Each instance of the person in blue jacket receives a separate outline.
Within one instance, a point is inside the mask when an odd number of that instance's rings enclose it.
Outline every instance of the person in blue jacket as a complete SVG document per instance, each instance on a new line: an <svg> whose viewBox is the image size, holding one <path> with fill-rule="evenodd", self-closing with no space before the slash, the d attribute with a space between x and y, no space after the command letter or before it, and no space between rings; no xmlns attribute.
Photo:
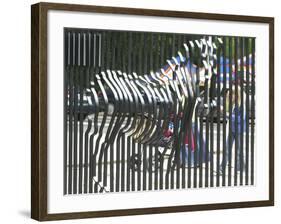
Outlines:
<svg viewBox="0 0 281 224"><path fill-rule="evenodd" d="M246 125L246 114L244 110L243 102L241 102L241 90L239 86L238 85L237 92L237 104L235 104L235 87L233 87L232 92L232 109L231 107L232 113L230 118L229 116L229 124L227 125L231 125L230 131L231 131L228 135L227 139L225 152L220 168L220 174L224 168L225 169L227 165L230 161L229 153L234 151L232 149L234 143L237 144L237 156L236 154L237 162L237 171L240 171L241 163L243 167L245 165L244 161L244 157L240 162L241 151L243 150L241 147L241 134L244 134L245 129ZM228 102L229 100L229 92L228 91L226 98ZM233 159L233 156L231 156L231 159ZM229 105L229 102L226 103ZM227 106L228 110L229 106ZM243 118L242 116L243 113Z"/></svg>

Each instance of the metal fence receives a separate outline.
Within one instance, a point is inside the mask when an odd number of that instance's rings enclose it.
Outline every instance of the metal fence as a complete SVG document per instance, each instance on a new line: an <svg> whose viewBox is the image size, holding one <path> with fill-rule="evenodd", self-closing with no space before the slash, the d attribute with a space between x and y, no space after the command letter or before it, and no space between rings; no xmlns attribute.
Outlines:
<svg viewBox="0 0 281 224"><path fill-rule="evenodd" d="M247 37L215 36L187 34L156 33L123 31L93 30L64 28L64 60L65 64L64 83L64 194L71 194L158 190L185 189L210 187L255 185L255 178L255 38Z"/></svg>

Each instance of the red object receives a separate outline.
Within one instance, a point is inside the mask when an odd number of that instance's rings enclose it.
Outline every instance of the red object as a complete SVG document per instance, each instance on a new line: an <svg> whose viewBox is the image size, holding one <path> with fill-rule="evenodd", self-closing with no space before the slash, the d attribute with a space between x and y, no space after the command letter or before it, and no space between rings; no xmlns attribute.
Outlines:
<svg viewBox="0 0 281 224"><path fill-rule="evenodd" d="M186 134L185 139L185 144L190 145L189 142L191 142L191 150L194 151L195 149L194 138L193 131L191 134L191 141L189 141L190 135L189 133Z"/></svg>
<svg viewBox="0 0 281 224"><path fill-rule="evenodd" d="M165 137L169 137L172 136L173 132L169 129L168 129L166 130L165 130L163 134L164 134Z"/></svg>

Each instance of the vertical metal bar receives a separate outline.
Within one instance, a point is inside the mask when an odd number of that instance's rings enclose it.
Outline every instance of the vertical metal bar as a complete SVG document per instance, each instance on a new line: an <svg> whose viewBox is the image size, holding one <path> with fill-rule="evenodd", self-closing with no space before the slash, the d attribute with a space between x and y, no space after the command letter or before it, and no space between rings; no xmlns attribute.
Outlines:
<svg viewBox="0 0 281 224"><path fill-rule="evenodd" d="M249 83L250 85L249 70L250 65L249 60L249 38L246 38L245 42L245 46L246 68L246 85L245 89L246 95L246 104L245 113L246 125L245 129L246 139L245 145L246 144L245 154L246 159L245 157L245 184L248 185L249 183L249 118L250 110L249 106L250 94L250 90Z"/></svg>
<svg viewBox="0 0 281 224"><path fill-rule="evenodd" d="M112 52L111 63L112 61L111 66L111 68L112 70L116 70L116 41L118 36L118 32L112 32Z"/></svg>
<svg viewBox="0 0 281 224"><path fill-rule="evenodd" d="M70 72L69 79L70 77L69 84L69 127L69 167L68 165L69 172L68 189L68 193L71 194L73 193L73 178L74 180L73 173L74 161L73 159L75 155L74 154L74 145L73 138L74 140L73 134L74 130L73 125L74 115L73 111L74 103L74 83L73 85L74 79L74 68L72 67L70 68Z"/></svg>
<svg viewBox="0 0 281 224"><path fill-rule="evenodd" d="M148 61L147 48L148 47L147 44L148 39L147 34L148 33L144 33L144 39L143 54L143 59L144 57L143 61L144 65L143 63L143 69L144 67L143 73L146 74L148 73L147 65Z"/></svg>
<svg viewBox="0 0 281 224"><path fill-rule="evenodd" d="M75 31L73 31L72 34L72 38L73 44L72 42L73 46L73 52L72 57L73 55L72 60L72 66L77 65L77 54L78 56L77 51L77 39Z"/></svg>
<svg viewBox="0 0 281 224"><path fill-rule="evenodd" d="M183 133L179 130L181 129L180 124L182 117L182 109L181 102L177 99L174 100L178 101L178 108L176 108L173 115L174 117L173 121L174 123L174 128L173 135L174 139L173 150L175 152L174 159L171 169L171 189L175 188L174 187L174 173L176 167L176 188L179 189L180 185L180 169L181 163L180 165L181 160L180 156L181 148L181 136Z"/></svg>
<svg viewBox="0 0 281 224"><path fill-rule="evenodd" d="M79 172L78 187L78 191L81 195L82 191L82 187L83 161L83 120L84 116L83 111L83 102L84 92L83 88L84 76L85 75L83 65L83 59L84 54L83 43L84 42L83 33L79 33L79 43L78 45L80 53L79 68L78 77L79 75L79 106L78 104L79 110L78 108L79 114Z"/></svg>
<svg viewBox="0 0 281 224"><path fill-rule="evenodd" d="M100 34L99 43L99 67L101 67L101 70L105 71L106 69L106 54L107 50L106 52L107 46L106 41L105 32L101 32Z"/></svg>
<svg viewBox="0 0 281 224"><path fill-rule="evenodd" d="M240 128L239 126L240 132L240 155L239 162L240 160L240 185L243 185L243 180L244 174L243 176L244 168L244 87L243 89L244 81L244 37L243 37L241 38L240 39L241 46L240 55L240 83L239 81L240 87L240 112L241 110L240 119Z"/></svg>
<svg viewBox="0 0 281 224"><path fill-rule="evenodd" d="M142 60L142 48L144 35L142 31L141 33L137 33L136 38L136 43L140 43L136 45L138 47L136 51L138 56L138 63L137 70L139 75L141 74L142 70L142 65L143 67ZM142 151L142 145L139 141L138 143L138 157L137 155L138 161L137 178L137 190L140 191L141 189L141 161L142 155L141 157ZM145 172L144 169L143 172Z"/></svg>
<svg viewBox="0 0 281 224"><path fill-rule="evenodd" d="M102 41L103 43L102 33L99 33L98 35L99 39L98 37L98 43L97 41L98 46L97 50L99 51L97 51L98 55L98 67L101 68L102 64L102 59L103 61L102 56L103 56L102 53Z"/></svg>
<svg viewBox="0 0 281 224"><path fill-rule="evenodd" d="M152 70L154 70L158 69L157 66L157 59L156 61L157 56L154 56L157 54L155 54L158 50L158 46L159 40L156 38L158 37L157 34L152 35L152 39L151 41L152 47L151 47L153 50L151 55L152 59L151 57ZM154 190L158 190L158 181L159 157L159 149L157 144L155 144L154 149L154 160L155 158L154 167ZM161 113L159 112L158 113L158 119L162 119L163 117ZM160 108L159 104L157 107L158 107L159 110L161 110L164 108ZM158 103L161 104L161 103L162 102ZM157 103L155 104L157 105ZM160 115L161 114L161 117Z"/></svg>
<svg viewBox="0 0 281 224"><path fill-rule="evenodd" d="M87 42L87 38L85 37L87 37L85 32L82 33L83 39L82 37L83 42L82 40L83 47L82 51L83 55L82 65L85 66L86 66L87 60L88 57L86 56L88 56L87 53L88 52L86 46Z"/></svg>
<svg viewBox="0 0 281 224"><path fill-rule="evenodd" d="M146 180L147 176L147 143L144 143L143 146L143 190L146 190L147 186ZM148 38L147 37L147 33L143 33L143 40L144 40L143 44L143 48L142 52L143 56L143 73L146 74L147 74L147 55L146 51L147 47L147 42Z"/></svg>
<svg viewBox="0 0 281 224"><path fill-rule="evenodd" d="M215 112L211 111L210 118L210 187L214 187L214 113ZM213 108L212 109L213 111Z"/></svg>
<svg viewBox="0 0 281 224"><path fill-rule="evenodd" d="M84 139L85 139L84 144L84 167L83 165L84 174L83 172L84 177L83 188L84 193L88 193L88 178L89 158L89 149L88 145L89 137L89 133L91 129L92 125L92 123L90 119L86 119L88 120L87 124L87 128L85 132ZM89 70L91 59L91 55L90 51L91 47L91 41L90 43L91 37L91 36L89 32L88 31L85 35L84 44L84 49L85 53L84 62L86 66L85 73L85 81L84 79L85 88L89 88L90 84L90 68ZM86 110L87 115L88 115L90 111L89 111L87 107L87 112Z"/></svg>
<svg viewBox="0 0 281 224"><path fill-rule="evenodd" d="M111 171L111 159L112 161L111 149L112 149L108 139L106 139L106 140L107 141L102 144L102 150L104 151L103 164L103 178L102 176L102 172L100 167L99 173L99 177L98 181L101 181L101 177L103 179L102 186L100 190L101 194L103 191L103 187L107 185L108 181L107 177L108 175L108 162L109 164L109 176L111 177L113 173ZM110 54L108 50L109 48L110 50L110 41L109 36L110 36L108 31L103 31L102 34L102 49L103 55L102 59L103 59L102 63L102 67L104 71L108 69L110 64ZM111 130L112 132L113 121L112 119L116 119L114 115L112 115L111 120L107 131L109 139L110 133ZM114 107L114 112L113 112L115 115L115 104ZM108 147L110 148L110 152L108 152Z"/></svg>
<svg viewBox="0 0 281 224"><path fill-rule="evenodd" d="M181 170L181 164L180 153L182 145L180 139L181 133L177 131L181 129L181 127L180 122L183 116L182 114L181 116L182 110L181 112L182 108L180 105L179 109L177 117L178 117L176 131L174 132L175 138L175 143L176 157L175 155L176 163L176 188L178 189L180 188L180 184L181 174L180 176ZM175 50L176 44L176 35L177 34L173 33L171 38L172 42L172 54L168 57L175 56L176 52ZM181 103L180 101L179 104Z"/></svg>
<svg viewBox="0 0 281 224"><path fill-rule="evenodd" d="M65 66L70 66L71 64L71 42L72 44L71 39L71 32L66 30L64 31L65 39L65 50L64 48L65 54Z"/></svg>
<svg viewBox="0 0 281 224"><path fill-rule="evenodd" d="M132 168L131 173L131 180L132 178L131 189L133 191L135 191L135 177L136 171L135 166L134 162L135 163L134 159L135 161L135 149L136 143L133 137L132 139L132 148L131 163L131 167L132 165L131 170Z"/></svg>
<svg viewBox="0 0 281 224"><path fill-rule="evenodd" d="M232 83L233 79L233 57L235 49L233 46L233 40L232 36L229 40L229 100L229 123L228 140L227 144L228 150L228 159L227 157L228 165L228 186L231 186L232 184L232 151L233 139L232 135L233 131L232 129L233 117L232 113L233 109L233 87Z"/></svg>
<svg viewBox="0 0 281 224"><path fill-rule="evenodd" d="M89 159L89 151L88 147L89 139L89 133L92 127L92 122L89 118L88 123L88 124L85 134L85 141L84 145L85 143L84 150L85 150L84 153L85 157L84 164L84 193L88 193L88 175ZM91 154L90 155L91 157Z"/></svg>
<svg viewBox="0 0 281 224"><path fill-rule="evenodd" d="M80 66L81 66L81 59L82 55L81 52L82 54L81 49L81 34L79 31L77 34L77 52L78 50L77 55L77 65Z"/></svg>
<svg viewBox="0 0 281 224"><path fill-rule="evenodd" d="M142 147L141 143L139 143L137 144L138 148L137 155L138 160L137 167L137 190L140 191L141 189L141 157Z"/></svg>
<svg viewBox="0 0 281 224"><path fill-rule="evenodd" d="M113 192L114 190L114 144L110 143L109 149L110 151L110 192Z"/></svg>
<svg viewBox="0 0 281 224"><path fill-rule="evenodd" d="M135 60L135 53L133 49L133 33L131 32L129 33L129 37L128 60L128 71L130 75L132 72L133 63ZM133 137L131 138L132 150L131 149L132 154L130 155L131 167L132 165L131 170L131 190L134 191L135 191L135 167L134 169L135 149L136 143Z"/></svg>
<svg viewBox="0 0 281 224"><path fill-rule="evenodd" d="M175 136L177 128L177 123L176 119L177 111L177 99L175 95L173 93L172 97L173 103L172 113L173 114L169 115L173 126L173 133L172 140L173 142L171 151L169 157L167 165L167 170L165 176L165 189L169 189L169 184L171 189L173 189L174 185L174 167L175 159L173 162L175 151L175 142L176 136Z"/></svg>
<svg viewBox="0 0 281 224"><path fill-rule="evenodd" d="M155 40L156 38L155 45L154 57L155 59L155 67L154 69L155 71L160 69L160 65L159 62L161 55L160 51L161 41L161 35L162 34L159 33L155 34Z"/></svg>
<svg viewBox="0 0 281 224"><path fill-rule="evenodd" d="M139 35L140 39L139 38L138 51L138 75L141 75L143 71L143 60L142 62L143 57L142 53L144 41L144 34L142 31Z"/></svg>
<svg viewBox="0 0 281 224"><path fill-rule="evenodd" d="M163 33L159 33L158 35L159 41L158 45L160 49L159 50L160 54L158 58L161 60L159 61L158 62L158 68L159 70L162 66L164 55L165 41L164 37L165 37ZM159 171L160 179L159 188L162 189L163 189L163 185L164 179L163 180L164 167L163 169L164 163L164 155L168 146L166 146L163 151L161 157L160 163L160 167ZM169 116L168 114L167 116ZM167 119L166 117L165 119Z"/></svg>
<svg viewBox="0 0 281 224"><path fill-rule="evenodd" d="M147 186L146 181L147 183L146 179L147 175L146 176L147 172L147 145L145 142L143 145L143 190L146 190L147 187L146 184Z"/></svg>
<svg viewBox="0 0 281 224"><path fill-rule="evenodd" d="M98 128L98 114L99 110L95 111L94 122L93 120L94 128L94 132L91 134L90 139L90 155L91 155L90 159L89 184L89 192L91 193L94 191L96 194L98 191L98 184L97 179L93 178L97 176L97 169L98 171L98 178L101 176L99 172L100 172L101 162L102 159L100 157L102 157L103 153L102 149L100 146L100 141L103 134L104 127L106 122L106 118L108 117L108 107L106 104L103 111L102 121ZM101 86L99 83L101 83L100 78L98 80L96 76L95 75L95 80L98 85ZM94 142L94 137L98 132L98 136L96 140ZM99 152L100 153L98 160L98 164L97 161L97 157ZM93 186L93 182L95 182L94 189ZM100 69L100 67L97 68Z"/></svg>
<svg viewBox="0 0 281 224"><path fill-rule="evenodd" d="M122 71L128 73L127 69L127 65L126 60L127 62L126 56L126 52L125 48L127 48L126 44L127 42L127 32L123 32L122 35L122 51L121 56L122 54Z"/></svg>
<svg viewBox="0 0 281 224"><path fill-rule="evenodd" d="M181 177L181 182L182 180L181 188L183 188L183 190L186 186L186 157L188 156L188 170L187 184L190 188L191 180L191 157L192 133L192 118L188 124L187 123L188 130L181 130L186 133L184 134L183 135L183 141L181 141L182 147L182 156ZM182 44L182 35L178 34L177 33L178 38L177 45L177 49L179 52ZM185 143L184 143L186 136L188 139L188 154L187 156L186 153ZM184 108L189 107L187 106L191 107L191 105L186 105L189 103L185 102L185 104ZM181 119L186 119L186 117L183 110L183 118ZM188 64L187 64L183 66L188 66ZM182 123L186 122L182 120ZM185 85L187 85L186 82Z"/></svg>
<svg viewBox="0 0 281 224"><path fill-rule="evenodd" d="M210 116L210 108L211 110L210 103L210 87L209 87L211 80L212 79L208 78L207 93L206 92L207 99L203 99L205 100L203 101L207 103L207 107L206 111L207 111L206 117L205 130L205 145L204 149L205 154L204 158L205 166L205 177L204 179L205 187L208 187L209 185L209 140ZM210 60L213 60L213 52L210 53L211 48L208 44L207 46L207 51L208 51L207 55L208 71L208 75L209 77L210 65ZM207 41L210 41L211 45L212 43L212 38L213 37L210 36L206 37Z"/></svg>
<svg viewBox="0 0 281 224"><path fill-rule="evenodd" d="M217 66L220 62L217 56L219 55L213 55L217 57L215 58L214 59L214 63L212 71L213 73L211 80L211 86L210 97L211 103L210 114L209 119L210 117L210 187L214 187L214 112L215 106L214 101L216 93L216 82L218 75ZM218 37L215 37L215 45L218 47L219 44Z"/></svg>
<svg viewBox="0 0 281 224"><path fill-rule="evenodd" d="M94 134L92 133L89 139L90 144L89 145L89 150L90 148L89 153L89 177L88 181L89 185L89 190L88 188L89 193L92 193L93 191L93 180L94 174L93 172L96 168L96 164L94 163L94 159L95 159L93 154L93 150L94 146L93 147L94 138ZM95 123L94 126L95 128Z"/></svg>
<svg viewBox="0 0 281 224"><path fill-rule="evenodd" d="M106 52L106 62L105 60L106 66L106 71L107 69L112 70L112 31L105 31L104 33L107 45Z"/></svg>
<svg viewBox="0 0 281 224"><path fill-rule="evenodd" d="M91 76L89 72L88 72L90 67L91 59L91 55L90 51L91 47L91 36L90 32L86 32L85 35L85 63L84 65L86 66L87 70L85 78L85 86L86 88L90 88L90 83L91 81L90 76Z"/></svg>
<svg viewBox="0 0 281 224"><path fill-rule="evenodd" d="M171 42L172 40L172 53L171 51L172 55L169 57L174 56L175 56L175 52L176 54L175 49L176 35L174 32L172 35Z"/></svg>
<svg viewBox="0 0 281 224"><path fill-rule="evenodd" d="M154 190L158 190L158 182L159 174L158 176L159 166L159 157L160 155L159 150L157 142L154 146L154 161L155 159L154 166ZM152 37L152 46L153 50L152 55L152 68L155 72L158 68L157 66L157 62L156 58L160 57L157 55L158 49L159 40L158 39L158 35L156 34L155 33ZM158 114L158 119L163 119L163 123L164 121L164 117L162 113L160 112ZM159 110L163 109L163 104L161 109L160 108L160 106L158 106ZM160 122L162 122L161 120Z"/></svg>
<svg viewBox="0 0 281 224"><path fill-rule="evenodd" d="M222 64L221 56L224 55L220 52L222 51L221 46L219 46L218 51L218 58L219 62L217 66L218 75L217 76L217 114L216 118L217 128L217 135L216 154L216 161L217 165L216 169L217 173L216 180L216 186L219 187L220 185L220 152L221 154L220 145L220 132L221 134L220 124L221 114L220 116L221 104L221 98L220 94L221 86L221 62Z"/></svg>
<svg viewBox="0 0 281 224"><path fill-rule="evenodd" d="M158 173L159 165L158 167L159 163L159 155L158 146L155 146L154 149L155 154L154 157L155 160L154 167L155 165L154 170L154 190L158 190Z"/></svg>
<svg viewBox="0 0 281 224"><path fill-rule="evenodd" d="M191 165L192 167L191 161L192 153L193 153L194 156L196 152L194 151L192 152L192 140L194 137L194 149L195 151L197 146L196 141L193 130L192 116L193 114L194 106L192 105L188 105L185 107L189 107L193 108L189 111L190 114L188 119L190 119L188 125L187 131L188 137L188 147L187 169L187 187L190 188L191 188ZM190 54L190 58L186 58L186 65L183 65L188 67L187 70L189 70L190 75L193 76L192 72L192 68L191 59L193 57L193 53L192 51L188 54ZM183 180L184 183L185 181L185 164L184 164L182 172ZM193 161L193 170L197 169L194 158ZM188 102L192 102L191 104L193 104L192 100L194 99L192 99ZM188 96L191 97L191 95Z"/></svg>
<svg viewBox="0 0 281 224"><path fill-rule="evenodd" d="M149 69L148 73L150 73L150 71L154 70L154 65L153 67L154 60L153 56L154 42L154 37L153 33L150 33L150 44L149 49L150 47L149 62Z"/></svg>
<svg viewBox="0 0 281 224"><path fill-rule="evenodd" d="M153 177L152 173L153 165L153 154L154 148L150 143L149 148L149 167L148 172L149 170L148 179L148 189L151 190L152 190L152 183ZM147 52L149 59L149 67L147 72L149 73L153 68L153 33L150 33L149 36L149 45L148 45L150 50ZM155 107L156 110L157 104ZM157 101L155 100L157 99L153 99L153 100ZM157 114L157 112L154 113ZM155 119L157 118L152 118ZM155 101L155 105L156 103Z"/></svg>
<svg viewBox="0 0 281 224"><path fill-rule="evenodd" d="M117 138L116 147L116 172L115 177L116 175L115 182L115 191L118 192L119 192L120 188L120 161L121 163L120 158L120 147L121 141L121 137L120 135L119 137L120 133ZM122 176L122 173L121 174Z"/></svg>
<svg viewBox="0 0 281 224"><path fill-rule="evenodd" d="M174 161L172 161L171 174L171 179L170 188L173 189L174 189L174 167L178 165L179 159L180 159L178 154L179 148L178 143L176 142L180 141L178 139L179 119L178 117L179 111L175 110L173 115L174 119L173 118L174 126L174 133L173 131L174 138L173 151L175 152ZM178 180L178 174L176 177L176 186L178 186L179 185Z"/></svg>
<svg viewBox="0 0 281 224"><path fill-rule="evenodd" d="M200 138L199 132L198 121L198 117L199 101L197 101L198 104L195 109L195 122L194 126L195 146L194 163L196 167L194 168L193 177L193 187L196 188L197 188L197 176L199 157L200 145L200 141L199 136ZM199 79L198 79L200 71L199 62L200 64L200 59L198 56L197 60L196 77L197 77L196 82L196 90L195 88L197 100L199 99ZM192 54L195 55L195 52ZM195 57L194 60L196 60ZM190 62L191 64L191 59Z"/></svg>
<svg viewBox="0 0 281 224"><path fill-rule="evenodd" d="M203 153L204 147L203 130L203 116L204 110L202 107L200 112L199 119L199 150L199 187L201 188L203 185ZM204 105L201 106L204 107Z"/></svg>
<svg viewBox="0 0 281 224"><path fill-rule="evenodd" d="M194 162L193 179L193 187L196 188L197 188L197 174L198 166L197 164L199 160L199 150L200 148L198 142L199 138L198 133L198 107L196 107L195 112L195 121L194 128L195 144L194 158Z"/></svg>
<svg viewBox="0 0 281 224"><path fill-rule="evenodd" d="M126 140L125 134L122 134L121 141L121 191L125 191L125 153L126 145L125 138Z"/></svg>
<svg viewBox="0 0 281 224"><path fill-rule="evenodd" d="M94 132L91 133L89 140L89 178L88 182L89 186L89 193L92 193L94 189L93 188L93 178L95 174L96 176L96 154L95 154L99 144L96 140L95 145L95 152L94 149L94 136L98 131L98 123L97 125L98 119L98 115L99 114L95 113L94 121L93 122L94 128ZM95 112L98 112L96 110L98 109L96 103L95 106ZM96 74L92 74L92 79L95 79L94 76ZM102 128L100 125L100 132L102 132ZM95 52L96 49L94 49ZM95 66L94 69L95 71ZM91 46L93 46L92 44ZM95 46L93 47L95 48Z"/></svg>
<svg viewBox="0 0 281 224"><path fill-rule="evenodd" d="M189 121L186 126L185 124L186 128L187 126L186 130L182 128L181 131L184 132L181 138L180 149L180 154L181 152L180 159L180 163L181 178L180 176L181 182L181 187L183 190L186 186L186 185L190 187L190 181L191 175L190 177L191 171L191 144L190 142L192 137L191 128L191 124ZM186 137L188 140L188 144L186 144ZM186 166L188 170L187 174L186 176ZM186 149L189 152L187 153L186 154ZM183 119L187 118L185 117L181 118ZM180 122L184 122L183 120ZM187 158L187 162L186 160Z"/></svg>
<svg viewBox="0 0 281 224"><path fill-rule="evenodd" d="M162 190L164 186L163 187L164 183L164 179L163 175L164 173L164 169L163 165L164 167L165 152L167 151L168 147L169 146L165 146L163 151L161 155L159 156L161 156L160 163L160 167L159 171L160 175L159 188Z"/></svg>
<svg viewBox="0 0 281 224"><path fill-rule="evenodd" d="M210 127L209 118L210 120L209 115L209 111L208 114L206 116L206 125L205 142L205 156L204 160L205 164L205 187L208 187L209 185L209 129Z"/></svg>
<svg viewBox="0 0 281 224"><path fill-rule="evenodd" d="M165 48L165 52L164 52L165 54L163 63L166 64L167 64L166 60L169 58L171 58L171 48L170 39L170 35L166 33L165 35L166 37Z"/></svg>
<svg viewBox="0 0 281 224"><path fill-rule="evenodd" d="M176 55L179 50L180 52L181 51L182 43L182 34L178 34L176 35L177 43L177 49L176 50L177 52L175 52Z"/></svg>
<svg viewBox="0 0 281 224"><path fill-rule="evenodd" d="M160 46L161 44L160 48L161 46L160 51L160 66L162 67L164 63L165 53L165 46L166 38L165 34L161 33L160 35L161 37L161 41Z"/></svg>
<svg viewBox="0 0 281 224"><path fill-rule="evenodd" d="M149 167L148 172L149 170L148 177L148 190L152 190L152 172L153 162L152 164L153 158L153 146L151 145L149 145Z"/></svg>
<svg viewBox="0 0 281 224"><path fill-rule="evenodd" d="M88 31L88 56L89 54L88 62L88 66L90 67L94 67L93 62L94 61L93 56L94 52L93 51L93 43L94 45L93 41L94 43L93 39L94 41L93 33L90 31ZM90 86L90 83L89 84Z"/></svg>
<svg viewBox="0 0 281 224"><path fill-rule="evenodd" d="M254 179L254 175L255 169L254 171L255 163L254 159L255 157L254 145L255 133L255 74L255 43L256 39L252 39L252 47L251 45L252 50L251 55L252 53L251 70L251 185L254 185L255 177Z"/></svg>
<svg viewBox="0 0 281 224"><path fill-rule="evenodd" d="M70 38L69 42L70 52L70 71L69 78L68 83L69 81L69 158L68 171L69 169L68 188L68 194L72 194L72 190L73 174L73 146L73 100L73 60L74 48L73 35L70 31Z"/></svg>
<svg viewBox="0 0 281 224"><path fill-rule="evenodd" d="M127 171L126 186L126 190L129 191L131 190L131 169L130 164L131 154L130 150L131 151L132 138L129 135L127 138L126 152L127 154Z"/></svg>
<svg viewBox="0 0 281 224"><path fill-rule="evenodd" d="M78 52L78 39L77 34L76 32L74 38L75 44L75 48L74 54L76 55L75 58L75 62L74 81L74 158L73 173L74 171L73 178L73 193L76 194L77 192L77 163L78 158L77 149L78 141L77 137L78 127L77 125L78 121L78 84L77 86L78 78L78 73L77 69L79 54L81 52Z"/></svg>
<svg viewBox="0 0 281 224"><path fill-rule="evenodd" d="M185 175L186 165L186 156L188 156L188 162L187 160L188 165L187 180L187 185L189 189L191 186L191 163L192 145L192 137L193 139L192 130L192 117L189 122L188 120L188 128L186 132L186 134L188 138L188 155L186 155L185 143L184 145L183 143L183 147L184 147L182 158L183 156L182 178L183 176L182 180L184 184L185 183L185 179L186 173ZM190 107L193 105L186 105L186 107ZM185 188L185 185L182 185L183 188ZM196 169L195 167L194 165L194 169ZM188 112L191 113L193 112ZM191 69L191 66L190 67Z"/></svg>
<svg viewBox="0 0 281 224"><path fill-rule="evenodd" d="M64 106L63 104L64 110L63 116L64 122L64 126L63 130L64 134L64 153L63 157L64 161L63 170L63 195L67 194L67 181L68 153L68 135L69 137L67 119L68 114L68 110L69 108L67 104L69 99L68 98L69 85L68 87L69 79L69 65L70 61L69 58L70 54L69 43L69 39L70 33L68 32L64 29L64 78Z"/></svg>
<svg viewBox="0 0 281 224"><path fill-rule="evenodd" d="M109 49L107 60L108 60L107 64L108 64L107 70L108 69L112 70L114 68L112 67L113 63L112 62L114 57L113 50L114 47L113 44L114 35L113 37L113 31L108 31L110 32L107 32L108 43L107 52ZM115 150L113 142L110 142L109 148L110 152L110 173L109 171L110 179L109 183L110 187L110 192L113 192L114 190L114 150ZM116 89L117 88L120 86L116 85ZM120 112L118 116L122 116L120 114ZM114 125L116 125L116 120Z"/></svg>
<svg viewBox="0 0 281 224"><path fill-rule="evenodd" d="M238 103L238 56L239 58L238 54L239 44L238 39L239 38L235 37L235 49L234 53L235 65L235 107L234 105L235 111L234 110L235 114L235 147L234 170L234 186L237 186L237 180L238 162L238 151L240 146L239 144L238 125L239 106Z"/></svg>
<svg viewBox="0 0 281 224"><path fill-rule="evenodd" d="M117 71L120 70L120 33L122 32L115 32L114 35L114 52L113 69Z"/></svg>
<svg viewBox="0 0 281 224"><path fill-rule="evenodd" d="M226 163L226 125L226 96L227 95L223 94L223 150L222 156L223 160L223 164L227 164ZM227 57L226 46L226 37L224 37L223 40L223 90L226 91L226 61ZM222 168L222 186L225 186L226 184L226 166L224 165Z"/></svg>
<svg viewBox="0 0 281 224"><path fill-rule="evenodd" d="M128 44L128 56L127 54L128 60L128 74L131 74L132 72L132 56L133 52L132 51L132 32L128 32L128 37L129 35L128 39L129 37Z"/></svg>
<svg viewBox="0 0 281 224"><path fill-rule="evenodd" d="M98 36L95 32L93 35L92 43L93 41L91 50L93 65L94 69L96 66L96 64L99 64L95 61L97 61L97 56L96 58L97 52L96 54L97 47L97 43L99 43L99 34Z"/></svg>
<svg viewBox="0 0 281 224"><path fill-rule="evenodd" d="M103 179L102 186L106 186L107 184L107 177L108 173L107 175L108 167L108 150L106 146L105 147L101 147L101 150L104 150L104 154L103 167L104 167L103 169ZM100 168L100 175L98 176L101 176L102 175L102 171L101 170L102 168ZM101 179L98 179L98 182L101 183ZM100 189L100 192L102 192L102 189ZM106 150L103 149L106 148ZM106 63L105 61L104 63Z"/></svg>
<svg viewBox="0 0 281 224"><path fill-rule="evenodd" d="M137 60L137 56L138 56L136 48L138 41L137 43L137 38L139 34L140 33L133 32L132 35L132 60L133 58L132 63L132 72L137 72L136 64Z"/></svg>
<svg viewBox="0 0 281 224"><path fill-rule="evenodd" d="M162 33L158 33L158 41L157 48L159 55L156 56L157 60L156 63L157 69L161 69L159 68L162 67L163 60L164 54L164 46L165 48L164 35ZM161 160L160 158L159 177L159 189L163 189L163 183L164 185L163 180L164 166L164 158L167 147L167 145L162 152L162 154L160 156ZM168 118L163 118L166 119ZM167 116L169 116L168 114Z"/></svg>

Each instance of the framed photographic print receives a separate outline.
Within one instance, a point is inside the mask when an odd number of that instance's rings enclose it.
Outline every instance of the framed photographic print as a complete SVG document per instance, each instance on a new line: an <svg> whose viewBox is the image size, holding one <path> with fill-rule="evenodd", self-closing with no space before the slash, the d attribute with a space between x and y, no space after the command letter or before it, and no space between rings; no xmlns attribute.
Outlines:
<svg viewBox="0 0 281 224"><path fill-rule="evenodd" d="M264 206L274 205L274 18L187 12L48 3L32 4L32 34L31 64L32 130L32 190L32 218L42 221L51 220L146 214Z"/></svg>

